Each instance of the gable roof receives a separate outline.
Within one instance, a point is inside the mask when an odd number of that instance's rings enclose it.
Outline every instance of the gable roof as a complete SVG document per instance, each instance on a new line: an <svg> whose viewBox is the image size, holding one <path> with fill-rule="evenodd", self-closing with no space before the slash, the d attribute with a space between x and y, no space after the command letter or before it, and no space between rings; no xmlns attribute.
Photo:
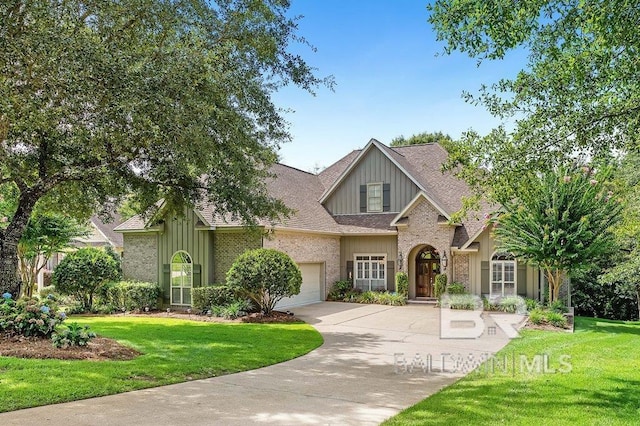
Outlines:
<svg viewBox="0 0 640 426"><path fill-rule="evenodd" d="M323 203L337 190L340 185L364 158L371 149L377 149L384 155L420 189L429 202L449 220L451 215L460 209L461 203L458 198L458 203L444 202L452 195L445 190L458 186L465 194L469 192L466 184L458 185L450 181L462 182L450 174L445 176L446 186L440 190L442 183L438 181L438 177L442 178L443 174L440 170L440 166L447 158L447 152L437 144L412 145L404 147L391 148L386 146L375 139L371 139L364 149L359 151L353 160L345 167L337 167L329 173L335 173L339 169L343 169L341 173L323 194L319 201ZM355 150L345 158L354 155ZM336 164L342 163L343 159Z"/></svg>
<svg viewBox="0 0 640 426"><path fill-rule="evenodd" d="M467 184L449 172L442 173L441 166L446 160L449 153L436 143L395 147L388 147L372 138L363 149L352 151L317 175L281 164L274 164L270 170L273 177L266 180L267 190L272 197L279 199L293 211L292 216L277 225L261 219L258 224L268 228L340 235L397 235L396 225L401 225L406 215L421 199L425 199L435 207L444 219L450 220L453 213L462 208L462 197L473 194ZM332 215L322 205L372 149L377 149L385 156L421 190L400 214ZM220 215L211 203L204 203L193 209L200 220L197 226L207 229L219 229L244 226L241 221L228 215ZM482 229L484 222L475 217L471 217L456 225L453 246L460 248L470 243ZM146 221L140 216L135 216L115 229L120 232L155 230L144 226Z"/></svg>
<svg viewBox="0 0 640 426"><path fill-rule="evenodd" d="M122 222L121 216L115 212L110 212L111 220L109 221L103 221L99 216L95 215L90 218L91 232L86 236L75 239L77 243L92 246L101 246L108 244L116 248L121 249L123 246L123 235L115 230Z"/></svg>

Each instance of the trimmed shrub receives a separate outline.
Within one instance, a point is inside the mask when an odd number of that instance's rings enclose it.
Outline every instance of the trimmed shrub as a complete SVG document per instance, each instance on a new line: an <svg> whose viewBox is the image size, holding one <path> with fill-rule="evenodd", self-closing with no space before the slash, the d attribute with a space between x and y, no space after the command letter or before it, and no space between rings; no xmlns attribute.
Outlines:
<svg viewBox="0 0 640 426"><path fill-rule="evenodd" d="M117 280L119 277L118 266L115 260L103 250L95 248L89 247L87 248L82 248L66 256L55 269L53 276L53 283L58 291L62 294L74 296L77 300L81 302L85 311L91 311L93 304L94 295L99 287L110 281Z"/></svg>
<svg viewBox="0 0 640 426"><path fill-rule="evenodd" d="M256 249L247 251L238 257L227 274L227 285L240 295L249 298L256 303L264 314L269 315L279 301L286 297L290 297L299 294L302 282L302 275L297 265L287 254L273 249Z"/></svg>
<svg viewBox="0 0 640 426"><path fill-rule="evenodd" d="M398 272L395 277L396 281L396 289L397 293L407 298L408 294L409 282L407 274L404 272Z"/></svg>
<svg viewBox="0 0 640 426"><path fill-rule="evenodd" d="M439 274L435 276L434 291L434 296L439 299L443 293L444 294L447 290L447 275L445 274Z"/></svg>
<svg viewBox="0 0 640 426"><path fill-rule="evenodd" d="M335 282L327 296L327 300L336 301L342 301L345 297L353 288L351 281L345 280L341 280Z"/></svg>
<svg viewBox="0 0 640 426"><path fill-rule="evenodd" d="M159 300L162 293L161 289L157 284L148 282L126 281L121 281L116 283L111 283L105 286L106 290L106 305L111 306L118 310L132 311L136 310L141 311L145 309L154 310L158 308Z"/></svg>
<svg viewBox="0 0 640 426"><path fill-rule="evenodd" d="M450 294L451 295L461 295L468 294L466 287L461 283L455 282L446 287L446 293ZM446 285L446 280L445 282L445 287Z"/></svg>
<svg viewBox="0 0 640 426"><path fill-rule="evenodd" d="M195 288L192 289L192 306L197 311L205 312L209 310L214 306L227 306L238 300L233 289L225 285L214 285Z"/></svg>

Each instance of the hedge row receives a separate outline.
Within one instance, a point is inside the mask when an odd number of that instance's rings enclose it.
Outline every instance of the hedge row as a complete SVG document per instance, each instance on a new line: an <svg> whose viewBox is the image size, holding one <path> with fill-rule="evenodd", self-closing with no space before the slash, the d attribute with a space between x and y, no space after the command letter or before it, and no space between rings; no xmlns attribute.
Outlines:
<svg viewBox="0 0 640 426"><path fill-rule="evenodd" d="M162 293L161 289L157 284L148 282L126 281L120 281L120 282L108 284L102 293L106 303L111 305L120 310L132 311L137 310L143 311L146 308L153 310L158 308Z"/></svg>
<svg viewBox="0 0 640 426"><path fill-rule="evenodd" d="M231 288L225 285L214 285L212 286L200 287L192 289L192 304L194 309L198 311L205 311L210 310L212 306L223 306L231 304L237 300L235 293Z"/></svg>

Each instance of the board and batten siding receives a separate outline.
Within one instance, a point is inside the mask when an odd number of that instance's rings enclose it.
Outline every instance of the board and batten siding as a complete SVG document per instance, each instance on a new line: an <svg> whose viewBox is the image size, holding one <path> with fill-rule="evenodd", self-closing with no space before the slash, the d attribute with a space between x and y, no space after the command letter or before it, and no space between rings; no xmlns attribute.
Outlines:
<svg viewBox="0 0 640 426"><path fill-rule="evenodd" d="M200 283L194 282L194 287L205 285L213 280L213 252L212 248L213 242L212 232L204 230L195 230L195 224L199 221L194 212L190 210L183 218L167 218L164 225L164 232L158 237L158 277L161 277L161 281L165 281L163 271L163 265L169 264L173 255L178 251L182 250L187 252L191 256L193 264L201 266L200 271ZM170 294L170 287L169 283L162 282L161 286L164 292L165 303L168 303Z"/></svg>
<svg viewBox="0 0 640 426"><path fill-rule="evenodd" d="M491 257L496 250L495 242L491 237L489 228L473 241L480 243L479 252L469 254L469 290L474 294L480 295L489 294L490 290L490 265ZM538 288L538 269L524 264L521 262L517 262L517 294L537 299L539 295Z"/></svg>
<svg viewBox="0 0 640 426"><path fill-rule="evenodd" d="M390 212L400 212L415 196L419 190L417 186L381 152L373 147L368 152L325 202L325 206L333 215L350 214L360 214L360 186L370 183L390 183Z"/></svg>
<svg viewBox="0 0 640 426"><path fill-rule="evenodd" d="M387 289L395 291L395 279L397 252L397 236L365 236L361 237L351 236L341 237L340 248L341 253L340 260L340 280L348 280L348 266L353 264L355 254L368 254L373 255L386 254L387 258Z"/></svg>

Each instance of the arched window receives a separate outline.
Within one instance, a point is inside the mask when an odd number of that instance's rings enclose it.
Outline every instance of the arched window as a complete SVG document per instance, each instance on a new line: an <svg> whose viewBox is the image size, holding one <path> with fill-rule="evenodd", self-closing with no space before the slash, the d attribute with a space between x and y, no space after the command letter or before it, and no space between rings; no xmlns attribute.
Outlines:
<svg viewBox="0 0 640 426"><path fill-rule="evenodd" d="M178 251L172 256L171 263L171 305L191 305L191 291L193 279L193 264L190 255L184 251Z"/></svg>
<svg viewBox="0 0 640 426"><path fill-rule="evenodd" d="M516 296L516 261L512 254L497 252L492 256L491 263L491 282L490 297L509 296Z"/></svg>

